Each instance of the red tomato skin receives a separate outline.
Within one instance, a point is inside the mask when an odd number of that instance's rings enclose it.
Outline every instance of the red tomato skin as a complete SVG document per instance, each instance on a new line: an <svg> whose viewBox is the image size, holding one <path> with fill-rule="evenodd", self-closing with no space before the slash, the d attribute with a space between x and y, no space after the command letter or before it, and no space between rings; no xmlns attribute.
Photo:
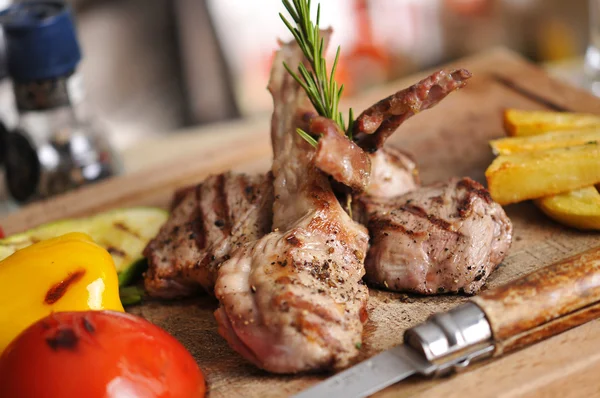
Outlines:
<svg viewBox="0 0 600 398"><path fill-rule="evenodd" d="M4 231L0 225L0 239L1 239L5 238L5 234Z"/></svg>
<svg viewBox="0 0 600 398"><path fill-rule="evenodd" d="M191 355L177 340L163 330L141 318L128 314L109 311L55 313L37 322L21 333L5 350L0 357L0 398L122 398L200 398L205 396L205 383L202 373Z"/></svg>

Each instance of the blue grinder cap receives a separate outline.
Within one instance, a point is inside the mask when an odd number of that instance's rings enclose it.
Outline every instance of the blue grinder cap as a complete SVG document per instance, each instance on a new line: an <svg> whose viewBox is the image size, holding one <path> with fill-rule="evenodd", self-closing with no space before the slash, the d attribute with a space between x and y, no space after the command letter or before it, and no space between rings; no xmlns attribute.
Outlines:
<svg viewBox="0 0 600 398"><path fill-rule="evenodd" d="M3 27L6 43L9 75L16 81L23 82L56 78L62 76L66 76L73 72L81 59L81 52L77 39L74 25L69 7L61 1L30 1L15 4L0 13L0 23Z"/></svg>

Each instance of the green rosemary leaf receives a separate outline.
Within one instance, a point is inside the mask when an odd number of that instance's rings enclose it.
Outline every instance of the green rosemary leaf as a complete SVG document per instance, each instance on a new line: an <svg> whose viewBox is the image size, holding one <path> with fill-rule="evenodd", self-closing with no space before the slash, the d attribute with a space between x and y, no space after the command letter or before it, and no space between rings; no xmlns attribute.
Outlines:
<svg viewBox="0 0 600 398"><path fill-rule="evenodd" d="M316 148L318 144L317 140L313 137L301 129L299 127L296 131L303 139L311 145Z"/></svg>
<svg viewBox="0 0 600 398"><path fill-rule="evenodd" d="M353 122L353 112L349 112L349 128L346 129L342 113L338 111L344 85L339 86L335 80L335 76L340 56L341 49L338 47L331 71L327 72L327 65L324 53L325 44L319 28L321 13L321 5L317 5L316 23L312 22L310 17L311 5L311 0L282 0L284 6L288 12L295 25L288 21L284 15L280 14L281 19L294 37L310 66L311 71L303 64L299 64L297 72L292 71L288 66L284 64L286 69L303 88L319 115L332 119L351 138L352 134L351 129ZM318 141L304 131L302 137L314 146Z"/></svg>
<svg viewBox="0 0 600 398"><path fill-rule="evenodd" d="M320 16L321 8L320 4L318 4L317 9L316 25L319 26L320 24ZM310 0L309 3L310 5Z"/></svg>
<svg viewBox="0 0 600 398"><path fill-rule="evenodd" d="M294 7L290 4L289 0L283 0L283 3L286 9L294 21L297 23L300 21L298 14L295 11Z"/></svg>
<svg viewBox="0 0 600 398"><path fill-rule="evenodd" d="M348 127L346 131L346 134L350 140L353 140L353 136L354 120L354 113L352 108L350 108L349 111L349 120Z"/></svg>

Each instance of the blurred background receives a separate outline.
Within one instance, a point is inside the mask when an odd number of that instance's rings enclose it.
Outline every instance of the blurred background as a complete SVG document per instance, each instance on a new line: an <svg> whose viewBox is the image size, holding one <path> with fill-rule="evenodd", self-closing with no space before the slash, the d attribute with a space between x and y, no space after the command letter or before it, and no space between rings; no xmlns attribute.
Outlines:
<svg viewBox="0 0 600 398"><path fill-rule="evenodd" d="M281 0L65 0L74 13L78 39L83 55L76 74L68 83L69 97L85 98L85 107L102 126L100 130L124 160L124 169L110 173L132 172L177 156L186 143L185 137L220 134L214 124L234 121L263 120L271 112L271 99L266 88L277 37L288 41L291 37L277 14L284 11ZM339 44L343 49L336 79L345 85L345 95L354 95L370 87L471 54L498 46L505 46L553 71L554 75L585 88L584 55L591 38L597 42L587 54L588 64L592 61L600 94L600 0L443 0L320 0L322 7L322 27L332 26L334 30L330 57ZM0 118L10 130L23 121L16 113L11 78L0 80ZM30 137L44 136L35 148L40 162L51 160L48 167L56 172L57 157L44 159L48 137L54 136L64 144L64 129L48 116L36 128L55 127L53 134L29 131ZM26 170L23 158L14 158L15 182L23 181L27 171L36 185L37 160ZM16 210L17 206L7 200L3 172L0 168L0 213ZM78 169L71 166L71 158L65 158L62 178L76 179L73 186L82 184ZM598 17L595 35L590 33L589 4L596 4ZM27 1L0 0L0 8ZM137 150L146 143L155 143L142 150ZM8 149L7 164L13 149Z"/></svg>
<svg viewBox="0 0 600 398"><path fill-rule="evenodd" d="M273 52L277 44L274 37L289 38L277 14L282 8L280 0L69 0L74 10L83 56L81 67L89 105L108 128L115 146L121 151L148 137L171 133L185 127L206 124L269 112L271 102L265 88ZM334 44L344 47L339 78L346 84L348 95L372 85L498 45L508 46L536 62L567 60L583 56L588 40L588 2L582 0L322 0L323 26L332 25L335 31ZM367 67L370 74L361 73Z"/></svg>

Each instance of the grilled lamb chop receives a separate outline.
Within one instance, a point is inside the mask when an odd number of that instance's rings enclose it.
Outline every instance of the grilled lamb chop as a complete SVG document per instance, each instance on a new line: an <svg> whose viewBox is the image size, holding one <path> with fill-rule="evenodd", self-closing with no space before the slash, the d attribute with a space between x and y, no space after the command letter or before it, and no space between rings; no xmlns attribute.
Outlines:
<svg viewBox="0 0 600 398"><path fill-rule="evenodd" d="M418 173L414 161L400 150L391 147L382 148L386 140L405 121L418 112L433 107L453 91L463 87L471 76L470 72L461 69L450 72L438 71L412 86L378 102L363 112L355 122L354 133L359 145L370 153L372 168L370 184L365 193L355 198L359 208L364 207L363 198L373 197L380 198L392 198L415 189L419 186Z"/></svg>
<svg viewBox="0 0 600 398"><path fill-rule="evenodd" d="M271 226L273 195L272 174L251 176L241 174L226 173L209 177L199 185L176 192L171 216L156 236L145 248L144 253L149 265L145 278L145 288L151 296L166 298L189 296L202 289L212 294L219 264L230 255L231 251L249 241L256 240L270 231Z"/></svg>
<svg viewBox="0 0 600 398"><path fill-rule="evenodd" d="M469 178L453 178L447 183L431 185L392 199L376 200L366 204L366 209L369 213L369 228L372 238L366 261L367 281L394 290L430 294L462 291L474 295L482 286L489 275L504 258L511 244L512 225L501 206L494 202L485 188Z"/></svg>
<svg viewBox="0 0 600 398"><path fill-rule="evenodd" d="M366 151L371 153L381 148L389 136L393 134L402 123L415 114L434 106L453 91L463 87L472 74L463 68L451 72L439 71L426 78L414 85L378 102L366 110L359 116L354 124L354 135L359 145Z"/></svg>
<svg viewBox="0 0 600 398"><path fill-rule="evenodd" d="M354 222L341 207L332 190L327 176L315 167L316 151L295 133L297 126L317 136L335 128L332 121L318 117L309 121L312 109L300 87L282 66L283 60L292 67L302 61L302 55L296 45L287 44L282 47L275 59L269 87L274 100L274 112L272 120L272 135L274 154L273 168L275 198L273 220L273 232L254 242L248 243L233 253L231 258L221 265L215 291L221 307L215 312L220 332L235 350L259 367L275 373L294 373L303 371L345 367L358 353L357 345L361 340L363 323L366 319L367 288L361 282L364 271L363 261L368 245L368 235L365 227Z"/></svg>

